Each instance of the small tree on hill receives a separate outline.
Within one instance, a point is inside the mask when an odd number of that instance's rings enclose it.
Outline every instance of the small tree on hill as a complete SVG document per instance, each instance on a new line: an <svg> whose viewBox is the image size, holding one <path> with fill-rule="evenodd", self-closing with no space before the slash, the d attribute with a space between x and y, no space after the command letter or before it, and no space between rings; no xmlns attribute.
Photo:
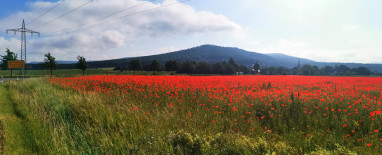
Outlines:
<svg viewBox="0 0 382 155"><path fill-rule="evenodd" d="M160 71L160 64L157 60L153 60L150 66L151 70L154 71L154 75L156 75L156 71Z"/></svg>
<svg viewBox="0 0 382 155"><path fill-rule="evenodd" d="M48 53L43 56L47 57L44 59L43 65L45 68L50 70L51 75L52 77L52 70L55 70L57 67L58 66L55 60L55 56L54 58L50 53Z"/></svg>
<svg viewBox="0 0 382 155"><path fill-rule="evenodd" d="M167 61L165 64L165 67L167 71L171 71L172 73L172 75L175 73L173 72L179 69L179 63L178 62L174 60L169 60L171 61Z"/></svg>
<svg viewBox="0 0 382 155"><path fill-rule="evenodd" d="M85 58L82 56L77 56L78 63L77 61L76 68L83 70L82 71L84 76L84 72L88 67L88 65Z"/></svg>
<svg viewBox="0 0 382 155"><path fill-rule="evenodd" d="M2 56L0 57L2 57L1 60L1 68L4 70L8 68L8 61L13 61L17 60L17 54L14 54L16 53L9 51L11 50L7 48L6 51L6 55Z"/></svg>
<svg viewBox="0 0 382 155"><path fill-rule="evenodd" d="M137 70L141 70L142 68L140 61L141 60L135 59L137 60L133 60L129 62L129 69L134 71L134 75L135 75L135 71Z"/></svg>

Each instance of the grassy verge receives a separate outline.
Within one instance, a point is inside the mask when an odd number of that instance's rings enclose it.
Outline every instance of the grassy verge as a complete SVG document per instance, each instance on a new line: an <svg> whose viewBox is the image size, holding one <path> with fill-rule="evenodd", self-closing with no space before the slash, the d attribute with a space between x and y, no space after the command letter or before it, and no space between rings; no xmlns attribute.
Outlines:
<svg viewBox="0 0 382 155"><path fill-rule="evenodd" d="M123 153L137 153L138 148L133 143L134 139L133 134L134 130L130 124L137 123L136 118L132 118L125 114L125 109L119 105L105 103L103 99L96 95L82 94L70 90L66 90L51 86L42 79L31 79L25 80L23 84L17 84L10 88L11 98L14 100L20 115L25 117L25 125L29 131L27 132L29 139L34 145L32 149L38 153L57 154L76 154Z"/></svg>
<svg viewBox="0 0 382 155"><path fill-rule="evenodd" d="M0 123L1 127L0 140L2 145L0 149L6 154L29 154L33 153L33 147L29 141L28 133L24 127L23 122L23 118L18 112L14 104L10 99L10 95L8 92L9 85L0 85Z"/></svg>

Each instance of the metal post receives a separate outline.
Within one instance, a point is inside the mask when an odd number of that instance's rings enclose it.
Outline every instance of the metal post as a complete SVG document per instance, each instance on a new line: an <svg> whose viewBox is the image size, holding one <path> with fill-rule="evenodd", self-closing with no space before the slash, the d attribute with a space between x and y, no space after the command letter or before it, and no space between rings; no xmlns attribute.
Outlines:
<svg viewBox="0 0 382 155"><path fill-rule="evenodd" d="M14 29L7 29L6 31L8 35L8 31L10 31L14 32L15 35L17 31L18 32L22 33L21 34L21 56L20 60L24 60L25 64L24 68L26 68L27 61L26 50L26 33L30 33L33 36L34 33L38 34L39 37L40 35L40 33L32 30L30 30L26 28L25 27L25 21L23 20L22 24L22 28ZM23 73L22 74L24 75L24 70L22 70Z"/></svg>
<svg viewBox="0 0 382 155"><path fill-rule="evenodd" d="M8 79L10 85L11 75L11 71L12 70L8 69L9 73L9 78Z"/></svg>

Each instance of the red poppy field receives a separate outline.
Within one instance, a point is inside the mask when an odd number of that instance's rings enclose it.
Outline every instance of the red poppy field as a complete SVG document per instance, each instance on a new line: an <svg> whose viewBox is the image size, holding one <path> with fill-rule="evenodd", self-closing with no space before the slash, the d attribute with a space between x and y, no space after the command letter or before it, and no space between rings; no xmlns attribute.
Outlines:
<svg viewBox="0 0 382 155"><path fill-rule="evenodd" d="M142 120L141 126L135 129L145 128L149 130L160 127L180 135L188 133L202 137L217 134L243 135L249 138L262 138L267 145L277 145L280 140L286 148L297 153L305 153L317 150L325 150L333 153L341 148L360 153L365 150L372 152L381 152L382 142L382 125L381 102L382 78L366 77L331 77L287 76L151 76L84 76L86 77L62 78L53 78L48 81L54 85L86 94L96 94L103 97L105 104L115 104L126 108L126 113L135 114L137 118ZM159 124L163 118L172 123ZM182 149L181 144L176 144L175 148Z"/></svg>

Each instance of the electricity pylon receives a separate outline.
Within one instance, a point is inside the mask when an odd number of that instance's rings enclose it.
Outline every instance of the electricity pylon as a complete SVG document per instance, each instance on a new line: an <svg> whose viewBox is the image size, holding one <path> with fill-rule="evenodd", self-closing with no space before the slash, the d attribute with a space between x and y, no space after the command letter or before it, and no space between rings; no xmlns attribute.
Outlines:
<svg viewBox="0 0 382 155"><path fill-rule="evenodd" d="M24 60L25 65L27 63L26 48L26 33L31 33L31 35L32 37L34 33L38 34L39 37L40 35L40 33L35 31L31 30L25 28L25 24L24 19L22 23L22 28L14 29L7 29L6 31L7 35L9 31L13 31L16 36L16 32L20 32L21 34L21 56L20 60Z"/></svg>

